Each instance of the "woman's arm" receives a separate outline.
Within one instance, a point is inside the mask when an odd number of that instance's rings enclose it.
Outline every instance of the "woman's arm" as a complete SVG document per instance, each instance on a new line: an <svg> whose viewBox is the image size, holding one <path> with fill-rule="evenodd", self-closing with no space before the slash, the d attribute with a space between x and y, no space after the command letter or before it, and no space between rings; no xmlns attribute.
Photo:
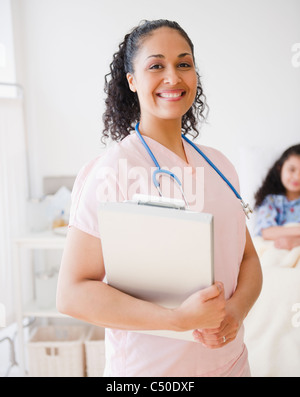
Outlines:
<svg viewBox="0 0 300 397"><path fill-rule="evenodd" d="M240 266L237 287L231 298L227 301L227 305L234 306L239 318L241 324L259 296L262 288L262 272L260 262L248 230L246 232L246 243L243 258Z"/></svg>
<svg viewBox="0 0 300 397"><path fill-rule="evenodd" d="M300 246L300 226L291 226L287 227L279 226L273 226L275 227L270 227L262 230L262 237L266 240L274 240L274 246L279 249L285 249L290 250L295 247Z"/></svg>
<svg viewBox="0 0 300 397"><path fill-rule="evenodd" d="M300 237L300 225L298 226L292 226L288 227L278 226L269 227L262 230L262 237L266 240L275 240L282 237Z"/></svg>
<svg viewBox="0 0 300 397"><path fill-rule="evenodd" d="M212 348L216 348L221 347L235 339L236 336L243 322L249 311L259 296L262 286L262 273L258 257L248 230L246 232L246 243L243 257L240 268L236 290L232 296L226 303L226 315L220 327L214 330L198 330L194 332L194 336L206 346ZM227 338L226 339L225 343L223 337Z"/></svg>
<svg viewBox="0 0 300 397"><path fill-rule="evenodd" d="M60 271L57 290L57 308L61 312L82 320L101 326L126 330L161 329L181 331L202 327L209 328L219 326L225 315L225 301L221 283L217 284L196 293L184 301L182 305L175 309L167 309L155 304L134 298L108 285L102 281L105 275L101 244L99 239L83 232L71 226L68 233L66 245L63 256Z"/></svg>

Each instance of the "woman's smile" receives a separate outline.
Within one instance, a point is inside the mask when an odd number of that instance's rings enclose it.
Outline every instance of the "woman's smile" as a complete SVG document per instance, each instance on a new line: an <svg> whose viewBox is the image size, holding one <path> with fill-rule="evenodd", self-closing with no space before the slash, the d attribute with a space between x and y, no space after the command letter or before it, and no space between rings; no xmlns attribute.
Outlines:
<svg viewBox="0 0 300 397"><path fill-rule="evenodd" d="M181 100L181 99L186 93L186 91L184 90L164 90L162 91L157 93L156 95L161 98L165 100L172 101L176 101Z"/></svg>

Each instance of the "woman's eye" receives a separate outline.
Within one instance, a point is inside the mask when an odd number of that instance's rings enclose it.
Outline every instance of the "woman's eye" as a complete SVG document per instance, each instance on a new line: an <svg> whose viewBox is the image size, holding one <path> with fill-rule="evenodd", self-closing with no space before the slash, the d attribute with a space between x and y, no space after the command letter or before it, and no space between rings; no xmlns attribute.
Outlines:
<svg viewBox="0 0 300 397"><path fill-rule="evenodd" d="M160 64L154 64L149 67L149 70L159 70L164 68L164 65ZM176 67L184 69L190 68L192 67L190 63L184 62L182 62Z"/></svg>
<svg viewBox="0 0 300 397"><path fill-rule="evenodd" d="M179 64L179 67L182 68L188 68L192 66L188 63L184 62L183 62Z"/></svg>
<svg viewBox="0 0 300 397"><path fill-rule="evenodd" d="M163 68L162 67L162 65L158 64L153 64L155 65L151 65L149 69L151 70L155 70Z"/></svg>

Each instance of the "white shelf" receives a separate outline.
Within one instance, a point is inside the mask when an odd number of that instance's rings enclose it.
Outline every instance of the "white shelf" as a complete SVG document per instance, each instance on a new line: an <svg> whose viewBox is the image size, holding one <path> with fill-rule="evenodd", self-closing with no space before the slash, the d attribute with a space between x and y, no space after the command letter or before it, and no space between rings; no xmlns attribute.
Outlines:
<svg viewBox="0 0 300 397"><path fill-rule="evenodd" d="M45 250L50 249L62 250L65 247L66 235L57 233L51 229L40 233L30 233L14 240L15 253L14 258L14 269L15 285L14 290L15 294L16 310L20 356L20 366L21 376L25 376L25 350L23 330L23 321L24 317L55 318L67 318L68 316L63 315L57 311L55 307L47 309L40 309L36 301L33 301L28 304L24 305L22 297L22 267L26 265L29 262L24 260L24 249L30 250L39 249ZM62 229L58 232L65 232Z"/></svg>
<svg viewBox="0 0 300 397"><path fill-rule="evenodd" d="M41 248L45 249L47 248L52 249L50 248L57 249L64 248L65 243L66 239L66 236L58 234L51 230L49 230L39 233L30 233L24 236L19 237L15 241L16 244L25 248L33 249L37 249Z"/></svg>
<svg viewBox="0 0 300 397"><path fill-rule="evenodd" d="M23 309L23 316L25 317L54 318L62 318L69 317L60 313L59 313L55 307L47 308L40 308L37 303L36 301L30 301Z"/></svg>

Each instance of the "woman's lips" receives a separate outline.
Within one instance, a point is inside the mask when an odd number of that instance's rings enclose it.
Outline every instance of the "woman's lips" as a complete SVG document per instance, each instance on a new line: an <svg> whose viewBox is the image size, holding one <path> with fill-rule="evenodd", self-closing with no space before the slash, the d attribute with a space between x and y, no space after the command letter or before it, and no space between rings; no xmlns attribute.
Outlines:
<svg viewBox="0 0 300 397"><path fill-rule="evenodd" d="M184 96L186 92L183 90L165 90L167 91L162 91L157 93L156 95L161 98L168 100L178 100Z"/></svg>
<svg viewBox="0 0 300 397"><path fill-rule="evenodd" d="M296 182L293 182L291 183L292 185L293 186L297 188L300 188L300 183Z"/></svg>

